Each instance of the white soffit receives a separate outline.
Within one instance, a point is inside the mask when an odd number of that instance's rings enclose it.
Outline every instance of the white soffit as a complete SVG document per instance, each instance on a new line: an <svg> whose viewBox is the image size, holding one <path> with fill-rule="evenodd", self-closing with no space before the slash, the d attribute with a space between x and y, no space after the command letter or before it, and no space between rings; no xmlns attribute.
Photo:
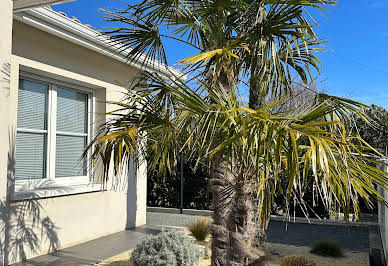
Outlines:
<svg viewBox="0 0 388 266"><path fill-rule="evenodd" d="M76 0L13 0L13 7L14 11L20 11L25 9L29 9L38 7L52 5L67 2L74 1Z"/></svg>

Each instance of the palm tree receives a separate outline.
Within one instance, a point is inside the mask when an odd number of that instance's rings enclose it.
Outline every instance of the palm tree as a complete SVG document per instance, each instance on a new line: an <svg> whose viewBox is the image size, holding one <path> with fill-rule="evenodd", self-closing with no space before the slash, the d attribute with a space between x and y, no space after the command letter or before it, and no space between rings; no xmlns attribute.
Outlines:
<svg viewBox="0 0 388 266"><path fill-rule="evenodd" d="M376 190L375 185L388 189L387 174L369 165L380 155L357 135L351 135L347 127L350 113L355 113L366 120L362 112L364 105L353 101L318 93L311 107L284 111L278 105L285 99L266 105L266 96L291 93L293 78L296 74L304 84L309 83L311 67L318 70L319 62L314 53L321 50L321 42L315 34L311 16L307 12L311 9L321 9L324 4L335 4L330 0L145 0L120 11L103 11L107 21L125 23L126 27L112 28L107 32L113 42L131 50L128 55L128 60L136 61L140 56L145 56L149 63L158 60L167 64L163 43L164 37L198 49L198 53L179 62L185 66L186 80L173 74L167 77L145 72L140 81L130 88L122 101L113 103L118 107L116 111L110 112L110 120L98 130L98 134L85 151L92 149L92 161L103 163L104 181L108 178L113 160L113 177L126 167L131 159L138 159L140 154L144 153L144 141L147 140L149 170L164 174L176 170L179 154L184 152L186 158L209 170L213 197L214 221L212 229L212 265L247 265L260 259L263 254L255 237L257 228L252 219L255 214L252 197L257 198L257 216L263 232L268 224L274 194L279 193L285 195L287 205L294 198L304 207L303 194L306 179L312 176L316 191L328 209L341 210L347 215L353 211L357 216L359 200L363 199L370 205L372 197L385 202ZM242 86L248 86L250 94L248 108L239 94ZM286 176L288 184L286 191L279 187L280 175Z"/></svg>

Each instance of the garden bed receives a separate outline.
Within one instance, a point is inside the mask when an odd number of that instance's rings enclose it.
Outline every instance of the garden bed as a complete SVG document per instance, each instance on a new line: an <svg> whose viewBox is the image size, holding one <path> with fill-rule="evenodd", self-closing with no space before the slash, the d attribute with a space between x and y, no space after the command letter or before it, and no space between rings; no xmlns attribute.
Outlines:
<svg viewBox="0 0 388 266"><path fill-rule="evenodd" d="M295 255L300 256L306 256L312 259L317 265L322 266L365 266L366 264L367 254L362 252L344 252L344 257L340 258L325 257L313 254L310 253L311 247L301 246L288 245L284 244L271 243L271 248L275 249L280 254L270 256L264 263L265 266L275 266L280 265L280 261L283 257Z"/></svg>
<svg viewBox="0 0 388 266"><path fill-rule="evenodd" d="M271 243L271 248L275 249L280 255L272 255L266 259L263 265L266 266L276 266L280 265L280 261L283 257L293 255L301 255L310 257L313 260L320 266L366 266L366 258L367 254L362 252L344 252L345 257L339 258L334 258L326 257L315 255L310 253L310 247L302 246L297 246L282 244ZM129 250L108 259L97 265L100 266L135 266L129 261L132 251L133 250ZM210 265L210 259L205 259L201 262L200 266L206 266Z"/></svg>

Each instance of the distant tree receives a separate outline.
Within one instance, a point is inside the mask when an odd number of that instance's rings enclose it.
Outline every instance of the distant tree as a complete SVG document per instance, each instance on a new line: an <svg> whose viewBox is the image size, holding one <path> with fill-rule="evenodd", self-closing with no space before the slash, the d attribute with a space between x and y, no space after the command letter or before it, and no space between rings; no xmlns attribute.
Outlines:
<svg viewBox="0 0 388 266"><path fill-rule="evenodd" d="M289 213L297 217L310 217L329 218L329 210L326 208L324 203L318 195L319 193L313 181L314 179L313 174L311 171L306 180L304 192L300 193L296 193L290 197L292 198L291 203L288 207L285 203L286 201L282 193L276 193L274 196L274 203L271 210L271 213L277 215L285 215ZM287 99L275 107L277 112L291 112L299 108L304 109L311 108L314 104L316 95L323 92L322 88L318 88L317 78L311 80L308 84L304 84L296 79L292 84L292 94L290 95L284 92L275 97L273 96L267 98L267 105L282 99ZM279 173L282 181L280 183L282 190L287 190L287 176L283 173ZM300 164L300 171L302 172L304 166Z"/></svg>
<svg viewBox="0 0 388 266"><path fill-rule="evenodd" d="M382 107L371 105L366 111L367 115L373 123L367 123L359 117L354 117L354 128L353 126L354 133L358 134L369 144L374 148L378 150L381 154L387 155L388 147L388 111Z"/></svg>
<svg viewBox="0 0 388 266"><path fill-rule="evenodd" d="M382 107L374 105L372 105L365 110L365 116L369 118L367 122L359 116L353 116L351 120L353 134L357 134L371 146L381 153L387 156L388 154L388 142L387 138L388 134L388 111ZM282 215L288 211L297 217L306 216L317 216L321 218L329 218L329 211L324 206L322 200L318 197L316 188L314 192L314 185L311 181L307 181L303 195L298 195L290 206L286 206L284 203L284 195L280 194L277 194L274 199L274 204L272 207L272 213ZM294 96L289 98L282 107L282 111L293 110L298 107L307 108L313 101L314 96L318 91L315 85L317 83L313 82L307 87L303 86L303 84L295 83L293 90ZM362 213L374 213L374 209L369 207L360 200L360 209ZM298 198L303 197L303 204L299 204ZM284 177L283 187L286 188L286 177ZM376 206L377 202L373 199L373 206ZM270 103L278 99L269 99Z"/></svg>

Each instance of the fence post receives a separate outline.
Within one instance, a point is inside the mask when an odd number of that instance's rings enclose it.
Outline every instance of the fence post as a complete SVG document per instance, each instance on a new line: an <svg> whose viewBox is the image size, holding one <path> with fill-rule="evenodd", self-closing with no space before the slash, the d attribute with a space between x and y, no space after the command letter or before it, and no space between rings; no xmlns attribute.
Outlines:
<svg viewBox="0 0 388 266"><path fill-rule="evenodd" d="M180 155L180 214L183 214L183 204L184 182L184 176L183 172L184 168L184 158L183 151Z"/></svg>

